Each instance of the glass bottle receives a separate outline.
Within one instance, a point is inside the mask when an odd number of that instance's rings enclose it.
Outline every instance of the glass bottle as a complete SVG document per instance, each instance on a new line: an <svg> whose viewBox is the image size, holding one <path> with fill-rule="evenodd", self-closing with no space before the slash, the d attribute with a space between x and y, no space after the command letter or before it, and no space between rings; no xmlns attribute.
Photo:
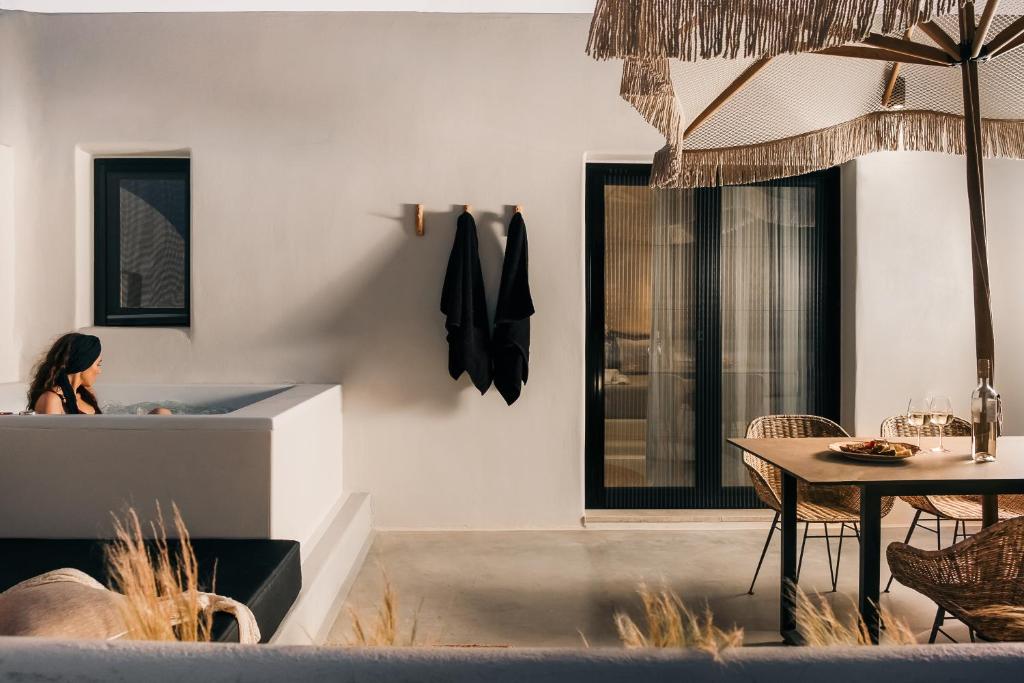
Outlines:
<svg viewBox="0 0 1024 683"><path fill-rule="evenodd" d="M1001 401L1000 394L991 386L991 361L987 359L978 359L979 385L972 395L971 407L972 419L972 457L975 462L991 462L996 460L996 444L1002 416Z"/></svg>

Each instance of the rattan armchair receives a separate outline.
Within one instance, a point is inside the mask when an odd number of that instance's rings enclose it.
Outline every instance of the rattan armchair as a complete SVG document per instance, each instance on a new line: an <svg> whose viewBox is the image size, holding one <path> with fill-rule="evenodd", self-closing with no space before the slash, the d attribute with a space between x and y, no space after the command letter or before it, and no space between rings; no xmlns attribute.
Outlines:
<svg viewBox="0 0 1024 683"><path fill-rule="evenodd" d="M797 520L805 524L797 571L798 578L808 537L825 539L829 562L830 578L833 592L837 586L843 541L849 528L859 539L860 491L856 486L813 486L798 481ZM746 438L774 438L849 437L848 433L839 425L826 418L810 415L769 415L754 419L747 428ZM781 471L770 463L748 452L744 452L743 459L758 498L776 512L757 565L748 593L753 594L754 587L773 535L780 524L781 508ZM831 539L835 537L829 534L829 524L840 524L838 550L833 567ZM881 515L886 516L893 506L894 498L885 497L882 501ZM823 524L824 535L809 535L810 524Z"/></svg>
<svg viewBox="0 0 1024 683"><path fill-rule="evenodd" d="M1024 641L1024 624L1021 620L990 613L978 614L979 610L1004 607L1024 609L1024 517L1000 522L953 546L935 551L922 550L904 543L893 543L888 546L886 554L891 571L899 582L929 597L944 609L965 623L978 635L986 640L1007 641Z"/></svg>
<svg viewBox="0 0 1024 683"><path fill-rule="evenodd" d="M915 514L903 544L909 544L916 529L922 529L935 534L937 549L942 549L942 520L953 520L954 524L952 543L968 538L967 522L982 522L981 497L976 495L938 495L934 496L900 496L903 500L915 509ZM880 432L883 439L904 439L916 437L918 433L917 428L909 426L905 414L887 418L881 423ZM1024 495L1004 495L999 497L999 519L1004 520L1024 515ZM945 436L972 436L972 427L968 421L954 416L944 430ZM940 633L953 640L942 628L948 612L939 604L929 639L933 644ZM921 428L921 435L932 437L940 435L937 425L929 424ZM934 526L930 526L920 520L923 513L934 517ZM888 592L896 575L892 573L884 590Z"/></svg>

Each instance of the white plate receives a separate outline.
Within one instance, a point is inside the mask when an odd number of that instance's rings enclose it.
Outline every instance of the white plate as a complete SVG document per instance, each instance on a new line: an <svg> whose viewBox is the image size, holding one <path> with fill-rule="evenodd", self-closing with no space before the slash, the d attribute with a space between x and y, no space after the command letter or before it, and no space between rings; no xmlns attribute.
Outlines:
<svg viewBox="0 0 1024 683"><path fill-rule="evenodd" d="M844 450L844 447L851 444L861 444L865 441L845 441L830 444L829 449L844 456L858 461L890 463L899 462L908 458L912 457L920 452L919 447L903 442L894 442L908 447L911 451L909 455L888 455L861 453Z"/></svg>

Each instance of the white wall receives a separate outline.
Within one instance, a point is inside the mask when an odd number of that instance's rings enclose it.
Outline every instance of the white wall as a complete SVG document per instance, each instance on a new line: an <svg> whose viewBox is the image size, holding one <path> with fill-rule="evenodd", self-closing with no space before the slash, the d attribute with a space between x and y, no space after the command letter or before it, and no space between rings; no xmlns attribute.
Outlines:
<svg viewBox="0 0 1024 683"><path fill-rule="evenodd" d="M922 153L882 153L856 160L856 249L846 248L844 259L855 259L856 376L855 429L860 434L876 434L882 418L904 410L910 394L930 392L950 395L957 414L969 417L969 397L976 384L970 236L964 158ZM1019 350L1024 341L1024 305L1019 296L1019 277L1024 249L1024 235L1020 231L1024 162L991 159L985 164L992 295L998 377L995 383L1003 395L1007 433L1024 433L1024 358Z"/></svg>
<svg viewBox="0 0 1024 683"><path fill-rule="evenodd" d="M336 382L345 385L345 487L372 492L380 527L505 528L575 526L582 511L583 329L584 315L581 160L588 150L648 154L661 145L660 137L617 97L619 64L593 62L583 54L588 16L311 14L38 16L5 13L0 20L27 37L31 83L43 84L32 104L31 153L16 156L16 349L21 377L50 337L89 320L88 240L76 251L76 222L88 221L88 205L76 206L76 152L189 149L193 162L193 327L188 331L103 329L106 379L127 382ZM967 216L961 159L909 154L872 156L845 170L848 211L856 229L846 234L846 320L857 325L844 371L857 381L845 404L846 421L862 434L875 434L881 417L902 410L909 391L946 391L963 414L974 376ZM532 287L536 303L530 384L518 404L507 408L494 390L481 398L466 380L450 381L438 298L458 204L475 205L490 300L495 300L508 204L523 203L530 231ZM1013 162L990 162L988 178L1000 377L1011 432L1024 427L1014 347L1021 342L1012 261L1017 253L1015 188L1024 170ZM427 206L427 237L412 236L412 203Z"/></svg>
<svg viewBox="0 0 1024 683"><path fill-rule="evenodd" d="M33 111L37 103L35 95L35 70L32 64L33 47L27 29L26 17L15 14L0 14L0 382L18 379L19 351L15 313L18 303L16 295L16 217L23 206L20 193L23 188L15 171L17 159L25 160L24 156L29 146L28 112Z"/></svg>
<svg viewBox="0 0 1024 683"><path fill-rule="evenodd" d="M17 354L15 350L15 279L14 275L15 261L14 245L15 235L14 208L14 150L10 147L0 143L0 383L17 378Z"/></svg>
<svg viewBox="0 0 1024 683"><path fill-rule="evenodd" d="M46 84L32 157L17 168L30 185L27 211L18 228L18 297L32 301L18 312L21 375L48 338L76 324L76 290L90 279L75 273L75 150L123 150L126 143L148 148L189 148L193 162L193 326L191 331L102 329L107 381L176 382L306 381L343 383L345 390L345 487L372 492L378 525L420 527L577 526L582 507L583 274L581 162L586 151L654 150L660 138L618 96L619 64L593 62L583 53L589 17L540 15L34 15L26 20L37 45L39 78ZM451 381L438 296L454 229L455 207L469 201L475 206L490 300L496 297L508 205L523 203L530 232L531 282L536 303L530 382L518 404L508 408L495 390L480 398L467 380ZM410 204L425 203L427 237L414 237Z"/></svg>

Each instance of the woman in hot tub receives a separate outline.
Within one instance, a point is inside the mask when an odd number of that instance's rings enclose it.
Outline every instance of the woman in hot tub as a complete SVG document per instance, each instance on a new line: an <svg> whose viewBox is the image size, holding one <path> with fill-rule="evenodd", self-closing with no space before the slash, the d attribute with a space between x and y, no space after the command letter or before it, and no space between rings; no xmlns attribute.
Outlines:
<svg viewBox="0 0 1024 683"><path fill-rule="evenodd" d="M102 412L93 390L96 381L102 370L101 344L98 337L79 333L69 333L59 337L36 366L28 394L28 408L39 414L83 414L94 415ZM171 414L166 408L153 409L152 414Z"/></svg>

